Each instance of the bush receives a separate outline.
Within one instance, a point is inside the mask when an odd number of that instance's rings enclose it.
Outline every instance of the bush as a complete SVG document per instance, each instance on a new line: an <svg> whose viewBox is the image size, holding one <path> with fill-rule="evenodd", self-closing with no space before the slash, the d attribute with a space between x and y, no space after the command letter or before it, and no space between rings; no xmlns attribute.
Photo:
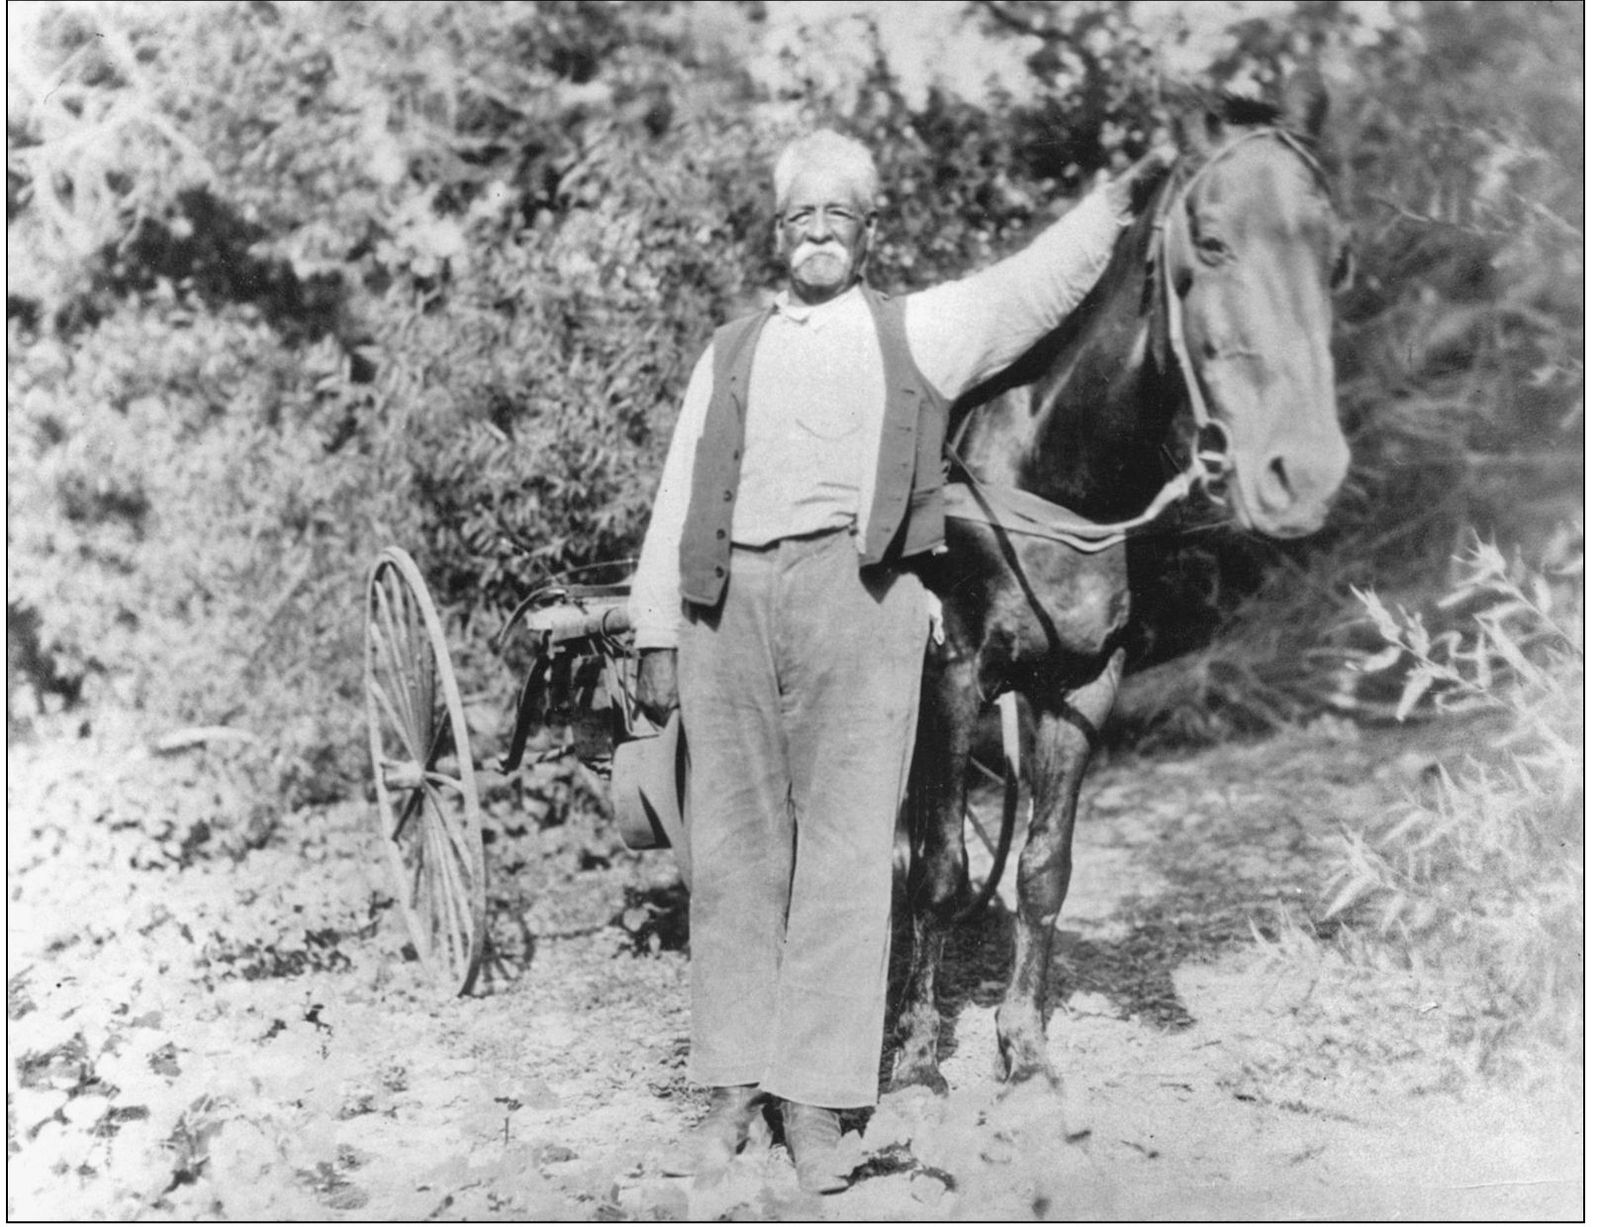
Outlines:
<svg viewBox="0 0 1601 1227"><path fill-rule="evenodd" d="M1492 713L1498 730L1485 749L1436 769L1426 791L1401 803L1369 829L1346 833L1346 858L1329 882L1326 918L1340 918L1372 932L1380 948L1401 955L1415 968L1459 982L1457 991L1442 995L1462 1035L1475 1043L1486 1066L1512 1069L1530 1039L1556 1046L1576 1062L1582 1052L1583 972L1583 665L1576 567L1556 585L1509 562L1495 548L1480 544L1466 560L1466 570L1442 605L1460 624L1433 631L1415 613L1393 613L1370 592L1360 595L1385 645L1361 664L1368 674L1406 668L1395 718L1430 709L1443 714Z"/></svg>
<svg viewBox="0 0 1601 1227"><path fill-rule="evenodd" d="M772 284L766 169L785 135L816 122L850 129L880 151L890 212L873 275L889 288L924 285L1013 250L1101 169L1140 152L1197 84L1270 85L1314 49L1338 73L1325 157L1366 269L1338 327L1340 397L1357 464L1327 533L1291 547L1188 538L1151 566L1149 660L1223 641L1168 676L1170 727L1188 736L1267 728L1308 715L1351 628L1350 584L1429 601L1467 528L1537 549L1574 506L1581 406L1582 119L1575 9L1444 4L1391 10L1305 5L1272 22L1215 6L985 4L968 24L1023 47L1034 91L967 99L942 86L917 91L893 63L894 40L857 24L859 80L827 37L801 48L765 83L744 71L766 20L758 7L563 3L559 4L36 6L18 26L8 123L10 596L12 659L48 704L123 705L145 714L151 728L232 723L271 739L276 766L262 786L302 800L359 779L359 585L377 547L398 541L419 557L468 669L468 690L504 698L509 682L485 646L504 612L548 573L634 553L686 374L713 327Z"/></svg>
<svg viewBox="0 0 1601 1227"><path fill-rule="evenodd" d="M413 513L403 503L386 511L382 479L350 453L329 449L328 384L337 383L340 358L331 342L304 354L287 351L269 329L239 313L199 314L188 329L174 330L158 311L122 312L95 326L73 350L39 339L10 371L9 479L14 517L8 559L8 602L33 613L37 636L55 670L78 679L81 696L97 709L141 710L149 737L188 725L231 724L267 739L277 752L257 785L291 805L337 792L351 773L340 761L351 741L348 716L359 696L358 580L376 536L370 517L396 521Z"/></svg>

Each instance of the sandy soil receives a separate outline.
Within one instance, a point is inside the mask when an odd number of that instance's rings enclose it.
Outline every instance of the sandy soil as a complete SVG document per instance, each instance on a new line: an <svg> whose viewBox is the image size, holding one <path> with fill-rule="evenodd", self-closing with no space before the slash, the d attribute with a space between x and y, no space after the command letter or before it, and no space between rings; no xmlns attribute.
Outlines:
<svg viewBox="0 0 1601 1227"><path fill-rule="evenodd" d="M235 859L197 854L196 814L218 828L245 803L190 762L75 741L16 746L8 756L8 1212L14 1217L587 1219L1546 1218L1582 1215L1581 1091L1534 1066L1515 1085L1486 1078L1461 1042L1446 982L1376 960L1353 961L1316 922L1318 889L1345 828L1373 821L1447 746L1449 736L1364 733L1336 723L1247 746L1106 764L1092 777L1059 944L1049 1039L1061 1086L996 1084L993 1018L1009 945L1005 898L961 937L942 986L948 1098L917 1091L889 1095L849 1139L860 1159L852 1187L828 1200L800 1195L781 1148L752 1148L717 1182L664 1179L657 1160L705 1102L683 1077L687 1046L686 903L667 852L627 853L590 805L500 797L489 813L496 961L476 996L444 1000L407 959L364 804L294 814L268 845Z"/></svg>

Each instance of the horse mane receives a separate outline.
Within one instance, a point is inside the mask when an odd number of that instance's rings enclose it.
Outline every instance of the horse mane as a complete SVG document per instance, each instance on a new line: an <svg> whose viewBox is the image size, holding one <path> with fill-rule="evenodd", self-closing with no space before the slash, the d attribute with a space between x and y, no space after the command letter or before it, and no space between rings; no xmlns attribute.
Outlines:
<svg viewBox="0 0 1601 1227"><path fill-rule="evenodd" d="M1278 103L1225 90L1218 97L1212 111L1226 125L1250 127L1278 124L1284 119L1283 109Z"/></svg>
<svg viewBox="0 0 1601 1227"><path fill-rule="evenodd" d="M947 437L959 435L962 422L974 410L1012 389L1037 382L1047 374L1066 346L1071 345L1096 316L1116 286L1119 267L1132 263L1142 267L1150 261L1149 250L1156 222L1169 191L1168 180L1180 172L1176 166L1151 191L1132 223L1123 228L1116 240L1109 266L1082 302L1008 366L962 394L952 405Z"/></svg>

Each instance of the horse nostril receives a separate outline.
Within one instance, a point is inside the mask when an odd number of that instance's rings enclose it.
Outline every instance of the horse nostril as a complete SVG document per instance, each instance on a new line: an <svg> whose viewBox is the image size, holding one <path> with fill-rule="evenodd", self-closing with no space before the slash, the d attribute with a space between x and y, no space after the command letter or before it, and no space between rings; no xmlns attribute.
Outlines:
<svg viewBox="0 0 1601 1227"><path fill-rule="evenodd" d="M1273 456L1265 467L1267 479L1263 484L1262 495L1264 503L1274 510L1284 510L1292 506L1295 500L1295 490L1288 463L1283 456Z"/></svg>

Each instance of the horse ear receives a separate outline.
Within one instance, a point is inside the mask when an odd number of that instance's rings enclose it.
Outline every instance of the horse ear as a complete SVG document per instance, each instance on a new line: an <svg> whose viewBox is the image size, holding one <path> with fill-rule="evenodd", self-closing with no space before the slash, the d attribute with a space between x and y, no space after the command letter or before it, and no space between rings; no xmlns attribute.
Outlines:
<svg viewBox="0 0 1601 1227"><path fill-rule="evenodd" d="M1320 73L1313 67L1305 67L1295 71L1285 84L1282 110L1286 126L1296 133L1310 140L1316 140L1320 134L1328 109L1329 102L1327 88Z"/></svg>
<svg viewBox="0 0 1601 1227"><path fill-rule="evenodd" d="M1198 91L1193 91L1182 103L1178 110L1179 118L1174 130L1175 142L1182 153L1204 153L1212 146L1215 135L1212 108Z"/></svg>

